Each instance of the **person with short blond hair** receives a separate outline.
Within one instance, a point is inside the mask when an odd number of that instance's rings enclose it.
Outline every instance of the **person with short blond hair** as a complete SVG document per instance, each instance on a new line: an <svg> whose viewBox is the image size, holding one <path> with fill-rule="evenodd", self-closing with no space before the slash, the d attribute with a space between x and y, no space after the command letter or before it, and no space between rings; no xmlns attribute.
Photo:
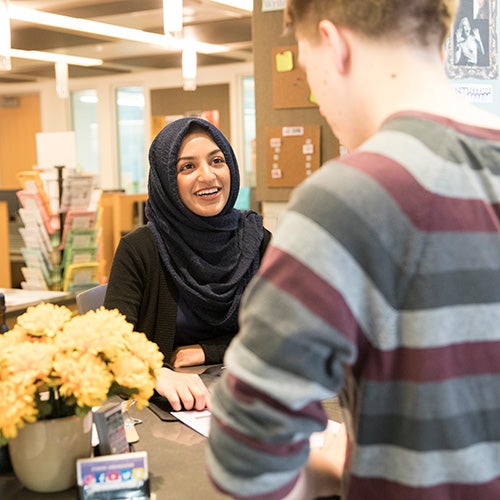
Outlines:
<svg viewBox="0 0 500 500"><path fill-rule="evenodd" d="M500 118L464 101L445 76L443 45L455 18L458 1L448 0L288 0L285 15L298 40L299 58L320 111L348 153L326 163L295 190L258 271L243 296L240 312L240 329L225 354L226 372L214 390L207 462L214 485L232 497L248 499L310 499L337 494L348 500L463 500L500 498ZM327 420L322 401L338 393L345 422L338 435L327 434L324 446L310 449L310 434L325 429Z"/></svg>

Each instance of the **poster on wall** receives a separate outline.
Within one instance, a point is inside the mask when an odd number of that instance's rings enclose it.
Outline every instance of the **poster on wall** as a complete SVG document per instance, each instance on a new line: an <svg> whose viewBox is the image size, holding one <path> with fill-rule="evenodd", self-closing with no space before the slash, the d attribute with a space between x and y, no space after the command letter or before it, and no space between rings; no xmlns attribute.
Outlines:
<svg viewBox="0 0 500 500"><path fill-rule="evenodd" d="M446 44L447 57L446 62L447 73L450 78L457 79L473 78L480 79L496 79L498 75L497 56L497 38L496 34L497 0L461 0L455 21Z"/></svg>

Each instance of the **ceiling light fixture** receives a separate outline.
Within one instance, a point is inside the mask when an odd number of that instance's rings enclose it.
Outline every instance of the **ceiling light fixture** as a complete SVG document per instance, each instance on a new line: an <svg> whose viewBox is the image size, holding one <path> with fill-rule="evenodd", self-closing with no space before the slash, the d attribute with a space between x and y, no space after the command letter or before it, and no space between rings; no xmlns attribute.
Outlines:
<svg viewBox="0 0 500 500"><path fill-rule="evenodd" d="M100 22L45 12L29 8L11 5L9 10L11 19L49 26L56 27L98 35L140 42L163 46L167 48L175 48L175 40L170 36Z"/></svg>
<svg viewBox="0 0 500 500"><path fill-rule="evenodd" d="M11 65L10 52L11 46L11 35L9 11L9 0L0 0L0 71L11 71Z"/></svg>
<svg viewBox="0 0 500 500"><path fill-rule="evenodd" d="M161 46L168 50L179 51L183 48L182 41L174 37L170 34L161 34L94 21L44 12L29 8L10 5L9 10L10 18L22 21L87 33L93 34L101 36L145 43ZM226 46L221 45L197 42L193 42L196 50L201 53L218 53L230 51Z"/></svg>
<svg viewBox="0 0 500 500"><path fill-rule="evenodd" d="M190 44L188 40L185 40L185 46L182 52L182 65L183 87L184 91L192 91L196 90L197 61L197 53L192 44Z"/></svg>
<svg viewBox="0 0 500 500"><path fill-rule="evenodd" d="M91 58L48 52L28 50L12 49L10 51L10 57L56 63L58 62L80 66L94 66L104 64L102 59Z"/></svg>
<svg viewBox="0 0 500 500"><path fill-rule="evenodd" d="M56 93L61 99L65 99L69 97L69 85L68 64L64 62L56 62L55 65L56 87Z"/></svg>
<svg viewBox="0 0 500 500"><path fill-rule="evenodd" d="M178 35L182 33L183 23L183 0L163 0L163 13L164 29L165 35L171 34Z"/></svg>

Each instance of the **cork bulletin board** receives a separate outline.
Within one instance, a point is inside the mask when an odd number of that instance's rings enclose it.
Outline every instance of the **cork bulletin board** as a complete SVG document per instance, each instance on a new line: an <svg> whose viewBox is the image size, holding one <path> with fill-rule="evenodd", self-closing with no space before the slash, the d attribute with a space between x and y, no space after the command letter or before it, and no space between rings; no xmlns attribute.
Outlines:
<svg viewBox="0 0 500 500"><path fill-rule="evenodd" d="M266 127L266 159L267 181L268 187L279 187L294 188L321 166L320 125L300 125L298 126L282 126Z"/></svg>
<svg viewBox="0 0 500 500"><path fill-rule="evenodd" d="M298 65L298 45L289 45L287 46L273 47L272 52L272 63L273 101L273 107L277 109L292 108L302 108L317 107L307 82L306 74Z"/></svg>
<svg viewBox="0 0 500 500"><path fill-rule="evenodd" d="M254 0L254 11L252 17L252 29L253 35L256 119L255 163L256 167L256 182L255 199L264 203L271 202L287 202L294 187L287 187L286 184L293 184L307 176L300 147L292 163L289 156L285 159L288 164L280 157L279 162L282 166L283 179L271 179L271 173L273 157L269 149L268 127L305 126L316 125L320 127L320 150L321 163L339 154L339 145L328 124L319 111L319 106L309 101L310 92L305 77L300 80L301 86L305 90L300 100L289 96L284 99L287 106L296 101L307 107L275 108L274 95L290 93L290 87L284 87L277 92L273 85L274 76L285 81L291 75L285 75L286 71L277 71L273 50L292 48L294 68L298 68L298 56L297 42L291 32L283 33L283 9L275 11L262 11L262 0ZM286 59L279 63L285 66L279 69L288 69L290 63ZM289 183L286 179L292 168L292 177ZM288 140L284 140L285 147Z"/></svg>

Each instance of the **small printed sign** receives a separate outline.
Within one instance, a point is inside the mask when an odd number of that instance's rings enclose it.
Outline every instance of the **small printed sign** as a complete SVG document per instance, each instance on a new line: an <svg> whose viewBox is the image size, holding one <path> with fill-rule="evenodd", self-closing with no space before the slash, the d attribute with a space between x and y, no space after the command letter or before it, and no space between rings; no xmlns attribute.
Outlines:
<svg viewBox="0 0 500 500"><path fill-rule="evenodd" d="M99 494L107 493L114 496L106 496L106 498L133 498L137 500L149 500L149 485L148 474L147 453L143 451L120 454L108 455L92 458L77 460L77 475L79 492L81 500L89 500L95 498L105 498Z"/></svg>
<svg viewBox="0 0 500 500"><path fill-rule="evenodd" d="M262 12L267 12L271 11L282 10L284 9L286 4L286 0L263 0L262 3Z"/></svg>
<svg viewBox="0 0 500 500"><path fill-rule="evenodd" d="M302 126L287 126L282 128L282 133L283 137L299 136L303 136L304 134L304 127Z"/></svg>

